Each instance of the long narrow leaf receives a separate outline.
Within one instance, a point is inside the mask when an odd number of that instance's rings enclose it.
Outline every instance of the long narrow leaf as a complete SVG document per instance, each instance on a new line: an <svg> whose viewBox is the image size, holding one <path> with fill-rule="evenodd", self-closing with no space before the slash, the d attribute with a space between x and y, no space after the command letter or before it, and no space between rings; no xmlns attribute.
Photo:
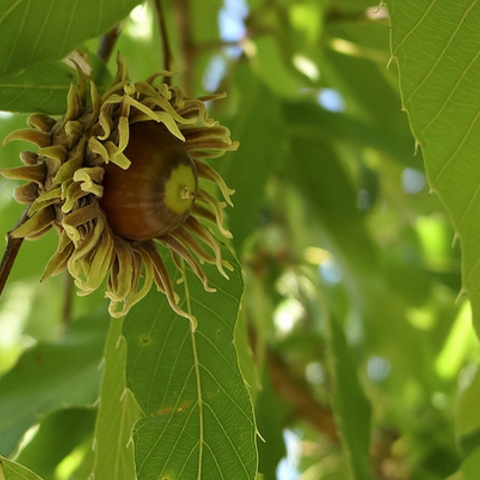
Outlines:
<svg viewBox="0 0 480 480"><path fill-rule="evenodd" d="M333 380L333 396L332 400L335 417L345 453L351 480L373 480L370 468L369 452L370 440L370 425L371 407L363 392L357 376L356 369L350 354L342 328L335 318L330 317L328 322L329 338L328 346L330 363Z"/></svg>
<svg viewBox="0 0 480 480"><path fill-rule="evenodd" d="M135 478L135 471L133 445L131 441L133 425L140 415L140 411L130 391L126 390L125 377L126 343L122 335L123 319L111 319L110 327L105 347L104 360L104 369L99 401L99 408L94 437L95 463L93 472L96 479L107 479L118 480Z"/></svg>

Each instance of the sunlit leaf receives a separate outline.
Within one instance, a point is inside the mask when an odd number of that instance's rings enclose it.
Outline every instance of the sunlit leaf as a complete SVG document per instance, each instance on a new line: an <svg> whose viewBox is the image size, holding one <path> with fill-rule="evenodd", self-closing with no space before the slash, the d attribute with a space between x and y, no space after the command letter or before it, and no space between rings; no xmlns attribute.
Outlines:
<svg viewBox="0 0 480 480"><path fill-rule="evenodd" d="M408 0L404 2L387 1L392 19L392 50L399 67L404 110L408 112L413 133L422 151L431 189L438 194L450 215L462 248L462 270L463 288L469 295L472 304L474 323L478 332L480 328L480 231L478 219L480 215L480 165L478 161L478 139L480 135L480 124L479 120L480 102L476 87L478 80L480 61L480 33L476 27L480 21L480 4L467 0L461 0L452 4L447 11L441 3L426 0L418 1ZM431 35L435 31L441 31L443 35Z"/></svg>
<svg viewBox="0 0 480 480"><path fill-rule="evenodd" d="M127 16L132 9L141 2L137 0L121 0L120 2L108 0L100 2L96 0L71 0L59 2L53 2L49 0L38 0L34 2L27 0L4 0L0 7L0 26L1 30L0 55L0 78L6 77L14 73L38 63L51 60L58 60L64 57L87 39L101 35Z"/></svg>
<svg viewBox="0 0 480 480"><path fill-rule="evenodd" d="M242 270L230 252L224 248L223 255L235 268L228 281L220 275L214 265L204 267L212 285L218 290L214 293L205 292L202 285L194 275L187 271L184 281L179 287L182 291L182 307L192 311L198 321L198 328L193 332L188 321L175 315L169 307L164 295L152 291L144 301L132 310L125 320L124 332L128 347L127 362L127 384L133 393L145 416L136 423L134 438L138 479L157 478L221 478L254 479L256 470L255 425L248 391L240 371L233 341L235 324L243 290Z"/></svg>
<svg viewBox="0 0 480 480"><path fill-rule="evenodd" d="M26 430L40 420L41 416L53 410L67 406L91 405L97 399L100 376L99 368L107 325L100 315L93 315L75 322L62 341L53 344L41 343L23 354L14 368L0 379L0 452L5 455L11 453Z"/></svg>

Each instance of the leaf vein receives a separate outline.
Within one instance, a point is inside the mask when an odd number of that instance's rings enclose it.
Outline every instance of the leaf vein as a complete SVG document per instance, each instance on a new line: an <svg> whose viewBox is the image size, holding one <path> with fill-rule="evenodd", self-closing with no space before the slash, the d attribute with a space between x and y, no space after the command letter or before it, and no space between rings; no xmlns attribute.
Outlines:
<svg viewBox="0 0 480 480"><path fill-rule="evenodd" d="M228 400L238 409L247 420L247 424L253 425L253 424L252 420L248 417L247 412L241 408L241 407L235 400L223 387L218 381L214 375L212 375L210 371L204 366L204 368L210 375L214 382L223 393Z"/></svg>
<svg viewBox="0 0 480 480"><path fill-rule="evenodd" d="M393 52L394 55L396 55L398 50L405 42L419 27L423 22L428 15L428 14L435 4L437 0L433 0L418 21L403 38L398 44Z"/></svg>
<svg viewBox="0 0 480 480"><path fill-rule="evenodd" d="M441 61L445 55L456 36L461 27L464 23L470 12L473 8L478 2L478 0L475 0L467 9L464 13L460 21L457 25L455 29L439 55L436 59L433 65L426 75L416 86L410 94L408 98L404 101L404 105L407 106L418 90L426 83Z"/></svg>
<svg viewBox="0 0 480 480"><path fill-rule="evenodd" d="M480 50L479 49L473 58L462 72L462 73L453 87L446 98L438 112L432 118L422 129L416 137L419 137L436 121L452 98L454 94L460 85L467 75L469 71L479 58L480 54Z"/></svg>
<svg viewBox="0 0 480 480"><path fill-rule="evenodd" d="M28 4L26 8L22 19L20 27L18 29L17 34L13 43L11 46L9 54L3 66L3 71L7 70L12 59L15 49L22 34L22 30L26 20L31 1L32 0L27 0Z"/></svg>
<svg viewBox="0 0 480 480"><path fill-rule="evenodd" d="M31 63L37 52L39 45L41 45L41 38L49 21L54 7L57 0L52 0L50 3L49 9L46 13L43 23L41 27L38 31L35 39L32 43L32 47L30 52L30 56L28 62Z"/></svg>
<svg viewBox="0 0 480 480"><path fill-rule="evenodd" d="M247 478L249 478L249 474L246 466L236 446L232 441L230 437L224 427L223 423L219 419L216 414L214 410L208 402L205 402L205 406L209 409L212 415L216 421L219 427L223 433L227 441L230 445L245 473Z"/></svg>
<svg viewBox="0 0 480 480"><path fill-rule="evenodd" d="M460 151L468 139L470 134L477 122L480 116L480 109L479 109L459 144L455 150L449 158L445 163L436 176L432 181L432 185L436 186L435 185L448 167L453 161Z"/></svg>

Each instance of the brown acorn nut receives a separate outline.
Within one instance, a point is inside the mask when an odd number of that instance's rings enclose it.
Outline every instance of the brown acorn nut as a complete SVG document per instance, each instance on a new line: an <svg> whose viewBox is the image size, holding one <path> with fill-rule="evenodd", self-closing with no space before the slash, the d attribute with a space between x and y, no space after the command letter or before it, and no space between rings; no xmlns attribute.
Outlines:
<svg viewBox="0 0 480 480"><path fill-rule="evenodd" d="M104 191L100 204L107 218L108 223L114 233L128 240L146 240L160 237L172 231L184 222L191 213L197 194L197 175L196 166L182 143L162 125L152 122L140 122L130 126L129 142L124 152L132 164L125 170L112 163L104 165L105 173L103 183Z"/></svg>

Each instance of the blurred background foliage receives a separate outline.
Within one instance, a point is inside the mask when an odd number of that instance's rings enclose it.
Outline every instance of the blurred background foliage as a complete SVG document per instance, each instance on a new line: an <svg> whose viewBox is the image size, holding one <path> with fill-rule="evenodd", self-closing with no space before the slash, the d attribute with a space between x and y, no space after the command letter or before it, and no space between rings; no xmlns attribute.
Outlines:
<svg viewBox="0 0 480 480"><path fill-rule="evenodd" d="M430 196L420 151L416 152L406 115L402 113L396 66L390 59L388 11L369 0L180 0L165 2L167 27L178 81L192 96L224 90L228 98L211 106L214 116L227 124L242 147L214 164L235 192L235 209L229 209L228 223L234 235L233 246L246 271L247 287L241 317L237 348L255 408L259 434L259 470L265 480L342 480L347 478L392 480L466 478L480 467L477 448L480 437L478 356L468 300L458 297L461 287L460 254L449 219L435 194ZM91 334L105 339L105 302L100 292L80 299L72 296L62 275L38 284L44 266L56 247L52 231L36 243L25 242L0 302L0 372L5 374L34 347L53 348L72 331L61 312L71 307L74 319L89 315L98 324ZM34 427L26 420L20 448L15 440L3 454L12 456L47 479L87 479L92 460L90 448L99 375L86 375L84 391L65 408L55 403ZM153 4L137 6L122 24L115 48L128 59L132 79L140 80L163 68L161 43ZM13 182L0 178L0 232L8 232L23 210L12 201ZM102 83L107 84L116 61L113 54L105 70L96 56L101 38L95 37L82 46ZM13 98L7 81L0 83L0 109L29 113L38 99L18 100L11 109L4 98ZM25 125L26 115L1 113L0 137ZM0 166L16 166L22 145L15 143L0 148ZM74 73L56 65L53 70L67 87ZM65 95L59 95L46 110L56 113L63 111ZM75 436L51 427L67 422L75 427ZM40 439L48 438L56 453L43 452ZM100 361L101 354L93 352L92 359Z"/></svg>

